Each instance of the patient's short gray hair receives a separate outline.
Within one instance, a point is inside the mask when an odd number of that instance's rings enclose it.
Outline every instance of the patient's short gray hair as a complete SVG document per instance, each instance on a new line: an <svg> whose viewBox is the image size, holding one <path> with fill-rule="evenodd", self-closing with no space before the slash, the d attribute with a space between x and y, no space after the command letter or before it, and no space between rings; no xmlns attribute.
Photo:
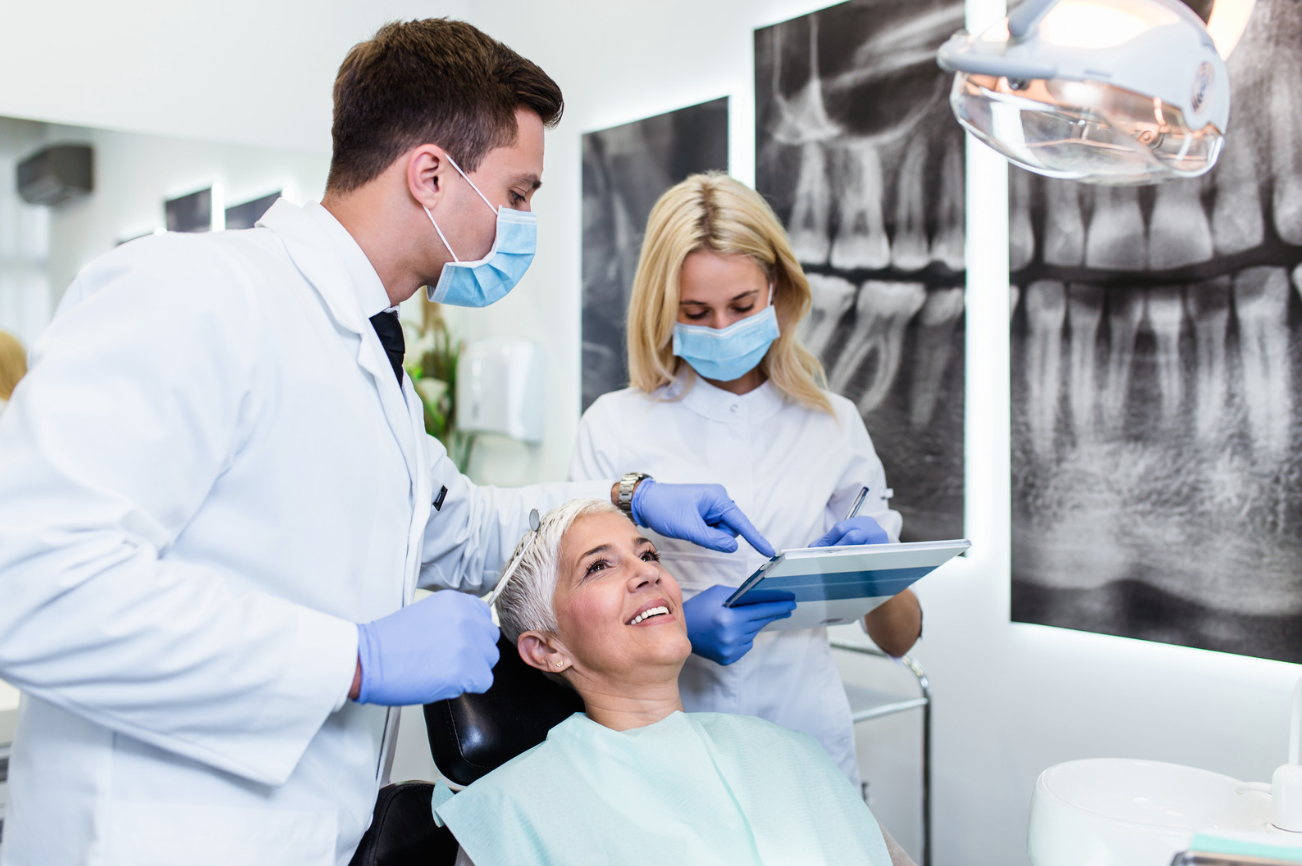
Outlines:
<svg viewBox="0 0 1302 866"><path fill-rule="evenodd" d="M559 579L561 542L575 520L588 515L604 513L624 514L607 500L591 499L573 499L555 508L542 516L536 539L522 558L515 572L495 602L501 630L513 645L524 632L534 630L556 635L558 628L552 599ZM514 560L532 536L530 531L521 539L508 563Z"/></svg>

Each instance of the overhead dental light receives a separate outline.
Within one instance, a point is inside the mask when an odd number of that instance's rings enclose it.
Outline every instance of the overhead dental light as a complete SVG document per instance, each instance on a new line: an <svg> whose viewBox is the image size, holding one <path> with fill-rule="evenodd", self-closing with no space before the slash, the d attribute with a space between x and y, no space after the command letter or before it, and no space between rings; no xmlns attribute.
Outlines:
<svg viewBox="0 0 1302 866"><path fill-rule="evenodd" d="M1243 31L1254 0L1217 0L1207 25L1180 0L1027 0L978 37L960 31L940 48L937 59L942 68L956 74L949 101L958 121L970 132L1018 166L1043 175L1097 184L1134 185L1202 175L1215 166L1229 117L1230 87L1224 60Z"/></svg>

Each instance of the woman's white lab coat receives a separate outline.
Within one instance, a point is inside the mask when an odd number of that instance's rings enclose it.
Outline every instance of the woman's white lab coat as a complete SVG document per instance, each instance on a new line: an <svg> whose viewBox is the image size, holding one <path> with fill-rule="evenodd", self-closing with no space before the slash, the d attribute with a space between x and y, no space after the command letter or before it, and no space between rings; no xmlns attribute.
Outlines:
<svg viewBox="0 0 1302 866"><path fill-rule="evenodd" d="M358 297L384 289L360 249L318 204L304 209L280 201L253 231L143 239L116 249L85 270L35 350L31 370L0 422L0 675L24 691L10 771L10 802L1 859L12 866L149 866L153 864L346 864L367 826L383 769L388 710L346 701L356 662L356 623L398 610L418 584L485 589L524 530L526 510L577 495L608 495L609 483L506 491L470 485L423 429L421 407L408 380L400 387ZM430 506L445 485L440 509Z"/></svg>
<svg viewBox="0 0 1302 866"><path fill-rule="evenodd" d="M902 518L890 509L883 468L855 406L838 395L830 395L837 416L796 405L769 383L739 397L686 373L651 396L631 388L602 396L584 413L571 465L571 480L604 478L632 471L646 472L665 482L719 482L777 550L806 547L842 518L863 485L871 489L860 513L875 517L893 539L898 539ZM751 714L816 737L851 780L859 780L850 711L823 629L761 632L749 653L729 667L692 655L679 678L686 710ZM742 541L736 554L723 554L658 536L654 539L668 570L680 581L686 597L716 584L738 585L766 559ZM694 379L682 399L673 399Z"/></svg>

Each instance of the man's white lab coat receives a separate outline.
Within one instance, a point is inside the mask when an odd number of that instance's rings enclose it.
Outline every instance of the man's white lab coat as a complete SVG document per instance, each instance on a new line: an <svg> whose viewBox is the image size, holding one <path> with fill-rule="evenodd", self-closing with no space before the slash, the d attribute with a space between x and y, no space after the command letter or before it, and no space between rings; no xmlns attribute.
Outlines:
<svg viewBox="0 0 1302 866"><path fill-rule="evenodd" d="M123 245L86 268L35 350L32 369L0 422L0 676L25 691L10 769L10 804L2 852L4 866L199 864L345 864L369 822L385 751L387 709L346 701L356 662L356 623L397 611L418 584L484 591L525 528L525 513L575 495L609 496L610 482L504 491L470 484L423 429L421 405L407 380L400 386L358 298L380 282L351 238L328 229L329 215L278 202L255 230L207 235L166 235ZM440 510L430 506L446 485Z"/></svg>
<svg viewBox="0 0 1302 866"><path fill-rule="evenodd" d="M777 550L806 547L843 518L862 486L871 488L860 513L875 518L895 541L902 527L902 516L890 509L884 469L855 406L843 397L829 393L835 415L794 403L768 382L745 395L734 395L695 378L686 367L675 382L649 395L631 388L601 396L583 415L569 473L572 480L588 480L640 470L668 482L700 481L723 484L740 508ZM859 781L850 707L829 647L826 628L785 631L765 630L756 637L752 650L728 667L693 654L679 677L684 707L688 711L751 714L816 737L852 781ZM739 585L767 559L742 541L733 555L713 551L654 535L664 566L676 577L687 597L716 584Z"/></svg>

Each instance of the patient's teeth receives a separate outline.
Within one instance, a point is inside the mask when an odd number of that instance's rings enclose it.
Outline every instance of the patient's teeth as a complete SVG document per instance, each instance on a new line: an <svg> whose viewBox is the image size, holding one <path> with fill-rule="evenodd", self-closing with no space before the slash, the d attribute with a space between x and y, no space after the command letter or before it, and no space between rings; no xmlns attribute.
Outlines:
<svg viewBox="0 0 1302 866"><path fill-rule="evenodd" d="M932 243L931 258L942 263L955 272L965 268L965 194L964 139L961 135L949 135L946 141L942 167L936 219L937 225Z"/></svg>
<svg viewBox="0 0 1302 866"><path fill-rule="evenodd" d="M1183 319L1183 305L1179 287L1161 286L1149 290L1146 300L1148 321L1153 330L1157 344L1158 376L1161 418L1165 423L1173 420L1177 415L1183 396L1183 380L1179 349L1179 340Z"/></svg>
<svg viewBox="0 0 1302 866"><path fill-rule="evenodd" d="M1031 173L1010 165L1009 170L1009 201L1010 215L1009 234L1010 238L1009 259L1010 270L1019 270L1029 264L1034 258L1035 240L1030 216L1031 182Z"/></svg>
<svg viewBox="0 0 1302 866"><path fill-rule="evenodd" d="M821 359L839 323L854 303L854 286L841 277L812 274L807 276L811 292L811 307L809 315L802 321L799 331L800 340L808 350Z"/></svg>
<svg viewBox="0 0 1302 866"><path fill-rule="evenodd" d="M1179 267L1211 260L1213 253L1213 244L1210 225L1201 201L1201 181L1192 179L1165 183L1158 186L1149 225L1149 245L1150 269L1157 270Z"/></svg>
<svg viewBox="0 0 1302 866"><path fill-rule="evenodd" d="M1079 441L1093 438L1097 392L1095 376L1097 337L1102 311L1104 292L1099 285L1073 284L1069 287L1068 302L1068 325L1071 343L1069 356L1068 393L1074 430Z"/></svg>
<svg viewBox="0 0 1302 866"><path fill-rule="evenodd" d="M1085 264L1091 267L1139 271L1145 269L1148 263L1146 236L1136 188L1132 187L1117 187L1099 186L1094 189L1094 209L1090 222L1086 245Z"/></svg>
<svg viewBox="0 0 1302 866"><path fill-rule="evenodd" d="M892 263L897 269L905 271L921 270L931 259L928 245L926 219L925 178L924 173L927 155L926 142L921 142L907 148L903 164L898 175L896 198L894 236L891 248Z"/></svg>
<svg viewBox="0 0 1302 866"><path fill-rule="evenodd" d="M887 267L890 261L890 250L882 213L883 183L880 160L876 146L868 141L851 139L840 152L842 169L838 195L839 226L831 250L831 263L834 267L848 269L862 268L879 269Z"/></svg>
<svg viewBox="0 0 1302 866"><path fill-rule="evenodd" d="M1228 277L1221 277L1210 281L1190 286L1187 295L1187 303L1194 326L1195 362L1195 432L1200 440L1209 441L1214 440L1217 426L1225 420L1228 372L1227 351L1227 328L1229 320L1230 281Z"/></svg>
<svg viewBox="0 0 1302 866"><path fill-rule="evenodd" d="M1108 358L1104 384L1100 397L1102 419L1107 430L1114 436L1120 433L1125 421L1126 405L1129 392L1131 371L1135 353L1135 341L1144 312L1143 296L1138 292L1131 290L1118 290L1108 298L1109 313L1108 318L1109 327Z"/></svg>
<svg viewBox="0 0 1302 866"><path fill-rule="evenodd" d="M870 412L885 398L895 380L902 359L905 334L909 322L926 301L926 292L922 284L868 281L861 287L856 307L855 327L830 377L831 390L845 394L849 385L857 379L866 378L867 384L857 401L861 413ZM872 363L865 377L860 372L871 359Z"/></svg>
<svg viewBox="0 0 1302 866"><path fill-rule="evenodd" d="M927 293L926 301L919 315L916 347L917 359L912 372L910 417L914 429L922 429L930 423L937 402L940 396L944 376L952 354L954 329L964 310L964 289L955 287L935 290Z"/></svg>
<svg viewBox="0 0 1302 866"><path fill-rule="evenodd" d="M789 232L793 251L798 261L820 265L827 262L830 243L830 185L827 173L825 148L816 142L802 145Z"/></svg>
<svg viewBox="0 0 1302 866"><path fill-rule="evenodd" d="M1085 260L1085 231L1081 212L1080 183L1062 180L1048 180L1043 182L1045 193L1044 258L1047 264L1063 266L1078 266Z"/></svg>
<svg viewBox="0 0 1302 866"><path fill-rule="evenodd" d="M1027 377L1027 413L1030 438L1034 448L1041 455L1052 454L1060 393L1060 374L1062 331L1066 306L1063 283L1054 281L1037 281L1027 287L1025 298L1028 332L1027 360L1025 373Z"/></svg>
<svg viewBox="0 0 1302 866"><path fill-rule="evenodd" d="M1298 134L1298 120L1293 91L1299 87L1298 73L1302 71L1287 51L1276 50L1272 59L1283 67L1277 71L1268 85L1270 92L1267 115L1272 118L1271 142L1274 216L1275 228L1282 239L1291 244L1302 244L1302 152L1302 138Z"/></svg>
<svg viewBox="0 0 1302 866"><path fill-rule="evenodd" d="M1261 245L1264 235L1264 226L1257 173L1257 161L1253 142L1232 136L1227 142L1213 174L1216 190L1212 216L1212 230L1216 255L1229 255Z"/></svg>
<svg viewBox="0 0 1302 866"><path fill-rule="evenodd" d="M1287 272L1280 268L1258 267L1249 269L1236 276L1233 287L1238 324L1243 378L1243 397L1256 447L1273 455L1281 454L1288 446L1292 401L1289 370L1290 359L1288 325L1289 283Z"/></svg>

